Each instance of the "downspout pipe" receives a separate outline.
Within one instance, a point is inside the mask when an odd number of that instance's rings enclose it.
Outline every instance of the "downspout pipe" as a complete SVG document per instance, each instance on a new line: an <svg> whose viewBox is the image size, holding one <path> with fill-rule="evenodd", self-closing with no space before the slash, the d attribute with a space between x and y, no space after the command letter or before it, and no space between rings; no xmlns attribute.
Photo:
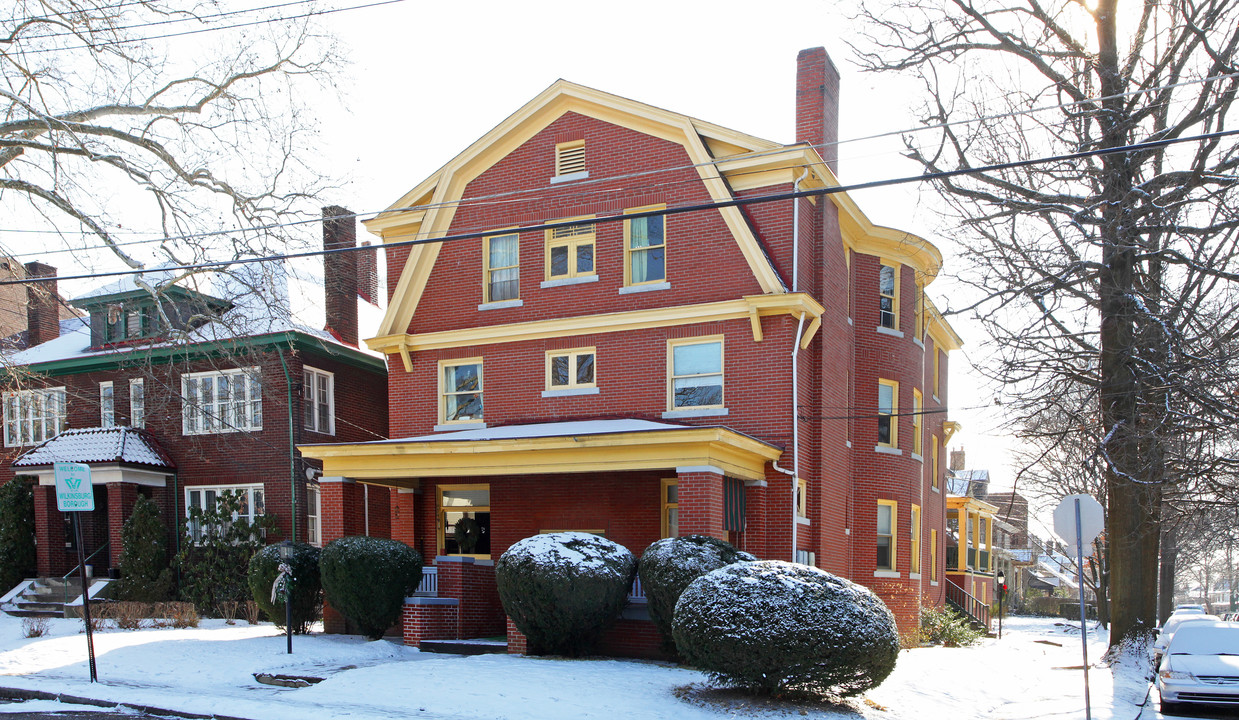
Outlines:
<svg viewBox="0 0 1239 720"><path fill-rule="evenodd" d="M293 543L297 541L297 497L296 488L297 480L295 450L295 431L293 407L293 389L290 372L282 350L277 347L277 351L286 381L288 422L288 449L290 480L291 531L289 537Z"/></svg>
<svg viewBox="0 0 1239 720"><path fill-rule="evenodd" d="M791 354L792 391L791 412L793 436L792 448L793 452L793 463L791 471L778 466L777 462L771 464L775 470L791 476L791 539L790 560L794 563L797 559L798 516L797 497L799 486L800 433L798 411L799 389L798 358L803 331L805 315L801 312L798 322L797 331L794 336ZM800 211L800 201L796 197L793 201L793 269L792 292L799 292L799 255L800 233L799 227ZM809 175L807 168L794 182L794 192L798 192L801 184Z"/></svg>

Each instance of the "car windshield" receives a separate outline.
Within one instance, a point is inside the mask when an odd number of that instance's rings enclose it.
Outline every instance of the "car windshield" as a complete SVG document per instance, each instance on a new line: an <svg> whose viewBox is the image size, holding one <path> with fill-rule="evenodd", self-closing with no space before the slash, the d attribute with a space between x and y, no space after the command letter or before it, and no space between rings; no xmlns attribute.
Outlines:
<svg viewBox="0 0 1239 720"><path fill-rule="evenodd" d="M1179 628L1170 643L1168 650L1170 655L1239 655L1239 626L1214 623L1188 623Z"/></svg>

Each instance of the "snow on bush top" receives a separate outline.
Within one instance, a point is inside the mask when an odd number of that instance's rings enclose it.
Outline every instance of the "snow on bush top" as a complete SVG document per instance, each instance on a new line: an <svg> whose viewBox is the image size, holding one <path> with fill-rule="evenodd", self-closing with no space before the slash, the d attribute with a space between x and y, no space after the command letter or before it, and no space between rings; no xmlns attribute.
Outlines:
<svg viewBox="0 0 1239 720"><path fill-rule="evenodd" d="M556 566L571 565L581 570L599 574L618 574L632 568L633 556L625 547L606 538L594 534L579 532L561 532L535 535L512 544L504 554L504 559L510 563L531 563L542 566Z"/></svg>
<svg viewBox="0 0 1239 720"><path fill-rule="evenodd" d="M757 560L753 555L738 550L728 543L708 535L688 535L654 541L643 553L639 567L642 585L647 597L650 616L664 637L671 640L671 626L675 605L684 589L699 576L731 563Z"/></svg>

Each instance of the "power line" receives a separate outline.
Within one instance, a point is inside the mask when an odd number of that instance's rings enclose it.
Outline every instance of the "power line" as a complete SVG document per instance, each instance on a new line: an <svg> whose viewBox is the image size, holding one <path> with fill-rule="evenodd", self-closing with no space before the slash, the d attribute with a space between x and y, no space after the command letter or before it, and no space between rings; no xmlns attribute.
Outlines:
<svg viewBox="0 0 1239 720"><path fill-rule="evenodd" d="M1239 130L1224 130L1192 136L1149 141L1110 148L1101 148L1060 155L1051 156L846 185L741 198L640 212L623 213L589 219L588 224L602 224L646 217L681 214L760 204L768 202L826 196L838 193L950 178L1121 153L1137 152L1186 143L1217 139L1239 135ZM306 251L200 263L66 276L38 277L0 281L0 286L69 280L93 279L164 272L219 269L231 266L372 250L382 247L386 249L481 238L501 232L508 234L569 227L582 224L581 219L538 223L511 228L472 231L432 238L426 237L382 244ZM396 213L423 210L426 206L393 209L385 212ZM334 218L358 217L356 213L334 216Z"/></svg>
<svg viewBox="0 0 1239 720"><path fill-rule="evenodd" d="M162 20L136 23L132 24L106 28L107 32L113 32L195 21L204 22L208 20L242 14L248 14L308 3L317 2L317 0L290 0L289 2L246 9L225 11L204 15L188 14L182 17L172 18ZM80 37L83 33L70 30L40 35L32 35L19 37L20 41L26 41L69 36ZM268 20L278 20L278 18Z"/></svg>

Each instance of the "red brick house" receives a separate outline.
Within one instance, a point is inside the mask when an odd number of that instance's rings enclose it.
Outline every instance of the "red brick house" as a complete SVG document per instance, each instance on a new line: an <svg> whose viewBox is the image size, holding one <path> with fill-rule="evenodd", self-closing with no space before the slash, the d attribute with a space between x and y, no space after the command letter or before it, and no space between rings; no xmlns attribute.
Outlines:
<svg viewBox="0 0 1239 720"><path fill-rule="evenodd" d="M279 265L243 266L206 284L172 283L161 287L159 273L143 276L158 294L137 286L131 276L72 300L85 317L57 323L55 308L44 307L56 293L30 290L30 347L9 357L3 396L4 443L0 483L20 475L34 477L39 577L61 576L78 564L68 516L56 510L52 463L60 460L90 464L97 510L83 518L84 550L98 575L116 567L121 551L121 528L139 494L155 500L169 529L169 547L176 547L175 527L190 506L207 507L226 489L244 494L246 515L274 514L278 529L266 539L322 542L316 473L294 448L299 442L336 441L353 442L387 436L386 371L382 358L358 348L359 303L357 262L352 253L327 256L325 274L331 280L318 288L312 304L321 307L326 292L327 327L307 325L291 310L290 279ZM325 208L324 240L329 248L355 245L355 221L343 208ZM373 513L386 533L387 497L376 495ZM373 299L372 281L363 271L360 283ZM40 266L40 274L55 275L54 267Z"/></svg>
<svg viewBox="0 0 1239 720"><path fill-rule="evenodd" d="M560 80L364 225L385 241L391 279L388 313L369 347L388 354L391 441L301 446L324 465L324 538L356 533L359 519L339 509L369 485L393 488L391 532L432 561L438 583L406 606L405 641L502 633L505 623L493 594L493 563L511 543L532 534L563 529L602 533L638 554L651 542L668 534L711 533L761 557L806 562L870 586L889 603L905 633L917 627L919 604L944 602L945 443L958 426L947 419L947 356L961 341L923 293L941 267L941 253L925 239L874 224L844 192L789 198L787 194L836 188L838 73L820 47L799 56L796 105L797 143L784 145ZM648 624L632 619L618 634L630 643L612 650L639 653L652 635ZM509 627L510 650L521 640Z"/></svg>

